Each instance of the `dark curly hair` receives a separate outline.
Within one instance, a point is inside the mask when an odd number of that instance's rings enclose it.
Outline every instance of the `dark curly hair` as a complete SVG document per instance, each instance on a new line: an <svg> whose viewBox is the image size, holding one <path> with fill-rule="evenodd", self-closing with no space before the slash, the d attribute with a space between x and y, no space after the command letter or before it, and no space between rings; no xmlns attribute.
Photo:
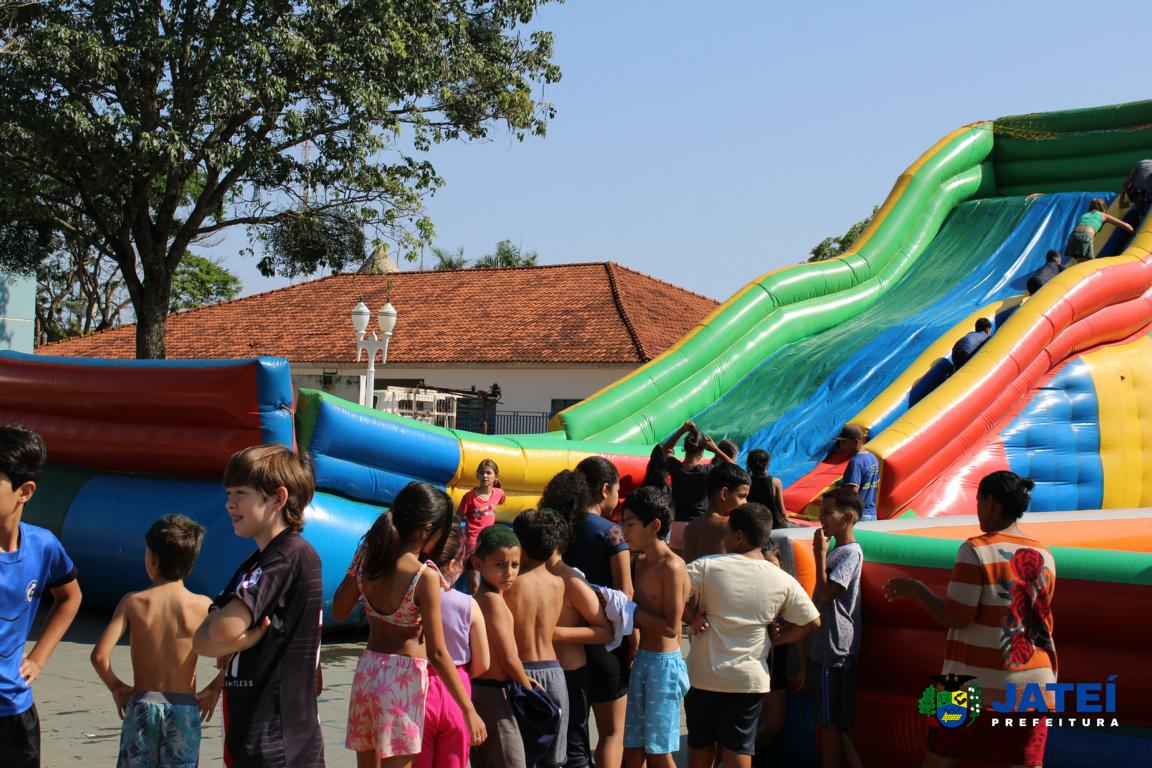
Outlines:
<svg viewBox="0 0 1152 768"><path fill-rule="evenodd" d="M1013 520L1018 520L1025 512L1030 504L1030 493L1035 484L1031 478L1021 477L1010 471L1000 470L985 476L980 482L977 492L979 496L990 497L999 503L1003 509L1006 516Z"/></svg>

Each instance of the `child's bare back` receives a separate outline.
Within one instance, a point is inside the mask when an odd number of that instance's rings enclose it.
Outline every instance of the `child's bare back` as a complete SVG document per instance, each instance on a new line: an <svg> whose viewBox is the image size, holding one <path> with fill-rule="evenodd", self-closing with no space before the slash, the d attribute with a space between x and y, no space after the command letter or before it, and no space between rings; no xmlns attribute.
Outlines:
<svg viewBox="0 0 1152 768"><path fill-rule="evenodd" d="M481 585L474 597L484 618L488 643L492 651L488 669L475 679L506 681L514 677L511 671L507 669L506 660L510 655L503 651L508 647L515 651L514 639L511 638L514 618L502 595L481 581ZM513 642L507 643L510 638Z"/></svg>
<svg viewBox="0 0 1152 768"><path fill-rule="evenodd" d="M714 512L709 512L693 520L686 526L684 534L684 562L690 562L704 556L724 553L723 542L728 517Z"/></svg>
<svg viewBox="0 0 1152 768"><path fill-rule="evenodd" d="M550 661L558 659L553 643L553 635L561 614L565 590L564 580L550 572L544 564L540 563L527 570L522 568L516 580L503 596L514 618L514 636L522 661Z"/></svg>
<svg viewBox="0 0 1152 768"><path fill-rule="evenodd" d="M564 596L553 644L557 658L565 671L574 671L587 665L586 644L605 644L611 641L613 635L611 627L594 590L580 574L556 555L548 563L549 570L564 581Z"/></svg>
<svg viewBox="0 0 1152 768"><path fill-rule="evenodd" d="M129 634L133 675L133 689L171 693L195 693L197 656L192 649L193 636L207 616L211 602L208 597L191 592L180 581L156 586L125 596L120 604Z"/></svg>

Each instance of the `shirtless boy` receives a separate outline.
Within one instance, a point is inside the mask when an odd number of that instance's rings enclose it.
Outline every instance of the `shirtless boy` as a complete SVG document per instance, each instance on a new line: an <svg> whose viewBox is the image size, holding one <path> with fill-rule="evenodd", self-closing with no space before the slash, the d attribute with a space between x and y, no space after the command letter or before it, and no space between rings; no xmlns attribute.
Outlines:
<svg viewBox="0 0 1152 768"><path fill-rule="evenodd" d="M486 727L488 737L481 745L471 748L471 765L478 768L526 768L523 740L505 690L506 684L511 680L529 688L533 681L526 673L519 657L513 627L515 621L502 595L514 584L520 570L521 546L515 534L504 525L493 525L480 531L472 558L473 566L480 576L480 585L474 596L484 618L491 661L486 672L472 679L472 696L474 705Z"/></svg>
<svg viewBox="0 0 1152 768"><path fill-rule="evenodd" d="M563 670L568 693L567 768L587 768L592 765L592 752L589 739L588 720L591 705L589 695L590 682L585 645L605 645L613 639L612 628L594 590L577 570L562 561L562 552L556 550L546 563L549 570L565 582L564 599L556 629L553 636L553 644L557 658ZM557 532L561 541L567 540L567 530ZM556 523L566 529L567 524L557 518Z"/></svg>
<svg viewBox="0 0 1152 768"><path fill-rule="evenodd" d="M197 559L204 535L203 526L181 515L167 515L152 525L146 534L145 565L152 587L123 597L90 656L97 673L110 690L123 723L117 767L194 765L198 759L201 736L200 723L212 717L223 683L223 670L201 693L195 694L197 656L192 647L194 633L207 617L211 599L186 590L183 580ZM134 684L123 683L111 668L110 653L127 630L129 634Z"/></svg>
<svg viewBox="0 0 1152 768"><path fill-rule="evenodd" d="M556 552L565 531L554 514L546 511L528 510L520 514L513 522L513 530L521 546L520 572L514 583L503 595L514 619L514 633L517 647L526 672L547 692L561 709L558 737L540 754L535 754L534 740L524 739L527 764L547 767L564 766L567 757L568 697L564 674L553 645L553 638L562 609L565 590L564 580L550 571L546 565Z"/></svg>
<svg viewBox="0 0 1152 768"><path fill-rule="evenodd" d="M639 554L635 564L635 603L634 624L639 629L640 640L630 679L624 733L624 764L627 768L674 766L673 755L679 749L681 703L689 687L686 665L680 650L681 618L689 593L689 582L684 561L671 550L665 540L673 515L671 498L665 490L652 487L640 487L625 501L621 521L623 535L631 551Z"/></svg>
<svg viewBox="0 0 1152 768"><path fill-rule="evenodd" d="M689 523L684 532L684 559L687 564L702 556L723 553L723 543L729 514L732 510L746 502L751 488L751 478L745 470L736 464L718 464L709 471L707 480L708 500L707 512Z"/></svg>

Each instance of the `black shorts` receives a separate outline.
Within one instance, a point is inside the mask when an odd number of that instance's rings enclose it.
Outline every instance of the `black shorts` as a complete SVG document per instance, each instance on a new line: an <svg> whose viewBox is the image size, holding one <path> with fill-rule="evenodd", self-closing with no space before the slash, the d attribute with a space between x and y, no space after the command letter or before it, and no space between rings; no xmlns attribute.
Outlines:
<svg viewBox="0 0 1152 768"><path fill-rule="evenodd" d="M787 690L788 684L788 645L772 647L768 658L771 692Z"/></svg>
<svg viewBox="0 0 1152 768"><path fill-rule="evenodd" d="M602 645L586 645L587 668L590 681L588 692L590 703L596 704L614 701L626 695L629 682L629 671L627 665L627 638L616 650L610 652Z"/></svg>
<svg viewBox="0 0 1152 768"><path fill-rule="evenodd" d="M716 744L737 754L751 755L755 754L755 740L764 697L764 693L723 693L690 688L685 698L684 703L688 733L687 741L689 749L706 749Z"/></svg>
<svg viewBox="0 0 1152 768"><path fill-rule="evenodd" d="M0 716L0 766L7 768L40 768L40 726L36 708L33 706L24 712L16 715Z"/></svg>
<svg viewBox="0 0 1152 768"><path fill-rule="evenodd" d="M829 667L811 661L807 683L817 724L828 726L835 726L844 732L850 732L852 727L856 688L855 683L855 668L850 664L840 667Z"/></svg>

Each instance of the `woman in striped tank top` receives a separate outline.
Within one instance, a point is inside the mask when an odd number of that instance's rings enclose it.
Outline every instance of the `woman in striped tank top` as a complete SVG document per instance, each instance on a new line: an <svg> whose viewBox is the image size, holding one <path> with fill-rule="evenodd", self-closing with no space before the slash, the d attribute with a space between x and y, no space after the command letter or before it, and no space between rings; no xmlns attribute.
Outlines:
<svg viewBox="0 0 1152 768"><path fill-rule="evenodd" d="M977 491L977 512L982 533L960 545L945 597L938 596L921 581L905 578L890 579L884 587L888 601L915 598L937 622L949 628L942 674L977 680L986 702L1004 701L1008 691L1015 691L1017 709L1026 685L1055 683L1058 664L1053 638L1052 600L1055 582L1055 565L1051 553L1039 542L1026 536L1017 524L1029 504L1033 480L1000 470L983 478ZM948 767L959 765L961 760L981 760L1005 765L1042 766L1047 730L1042 717L1037 725L991 725L991 716L977 717L966 728L934 727L929 734L925 766ZM1045 695L1049 709L1055 704L1049 690Z"/></svg>

